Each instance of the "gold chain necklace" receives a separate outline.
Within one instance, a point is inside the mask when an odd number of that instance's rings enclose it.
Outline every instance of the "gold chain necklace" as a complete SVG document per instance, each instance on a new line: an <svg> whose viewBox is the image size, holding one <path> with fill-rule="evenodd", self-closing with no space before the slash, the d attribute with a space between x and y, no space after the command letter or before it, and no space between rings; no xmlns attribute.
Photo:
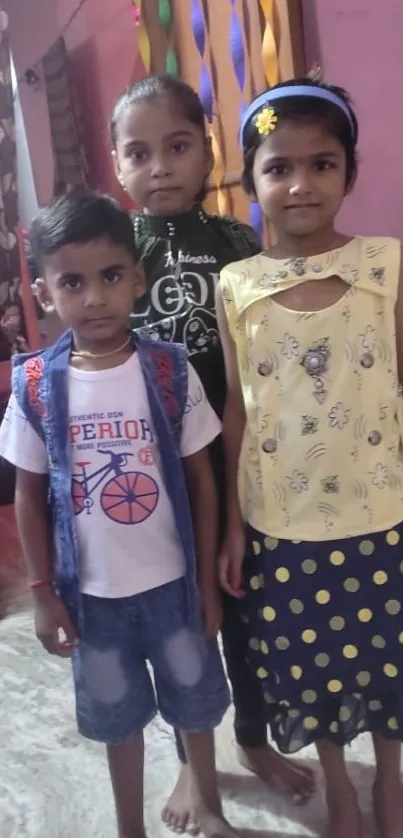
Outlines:
<svg viewBox="0 0 403 838"><path fill-rule="evenodd" d="M106 353L93 353L85 350L79 351L71 351L71 357L79 358L96 359L104 359L112 356L117 354L122 351L130 344L131 340L131 336L128 336L125 341L122 345Z"/></svg>

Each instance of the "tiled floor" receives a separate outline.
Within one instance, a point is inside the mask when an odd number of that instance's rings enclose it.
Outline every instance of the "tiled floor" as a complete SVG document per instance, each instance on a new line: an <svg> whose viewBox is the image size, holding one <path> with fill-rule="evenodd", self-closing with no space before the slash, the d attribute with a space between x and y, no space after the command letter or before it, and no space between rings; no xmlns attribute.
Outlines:
<svg viewBox="0 0 403 838"><path fill-rule="evenodd" d="M34 638L31 614L21 613L10 617L0 623L0 736L1 748L0 771L0 838L116 838L112 801L103 748L80 738L76 733L69 663L44 654ZM257 779L244 773L237 765L232 740L232 717L229 713L217 735L218 760L227 816L245 835L272 838L306 838L321 835L324 811L321 784L315 799L303 810L293 808L290 804L269 793ZM159 813L174 778L176 764L171 732L158 718L147 730L146 813L150 838L162 838L169 834L160 822ZM369 810L372 754L368 737L363 737L349 751L352 776L359 787L364 809ZM305 755L317 769L314 752L310 749Z"/></svg>

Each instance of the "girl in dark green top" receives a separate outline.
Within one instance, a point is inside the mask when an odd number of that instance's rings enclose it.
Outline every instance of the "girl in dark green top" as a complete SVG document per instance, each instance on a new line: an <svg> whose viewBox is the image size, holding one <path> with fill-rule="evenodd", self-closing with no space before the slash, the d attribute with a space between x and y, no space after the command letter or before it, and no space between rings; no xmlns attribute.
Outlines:
<svg viewBox="0 0 403 838"><path fill-rule="evenodd" d="M133 313L133 326L165 340L185 343L188 349L190 360L200 376L211 404L221 419L225 400L225 374L215 312L214 291L221 269L229 263L255 254L262 249L252 229L232 219L205 214L201 203L205 196L205 185L213 165L211 146L206 133L204 112L198 95L184 82L168 77L150 77L129 87L116 104L111 123L114 163L118 179L133 201L144 210L133 215L136 243L142 255L148 292ZM296 802L303 802L310 796L313 786L312 775L293 762L288 762L268 745L266 723L267 711L261 690L247 663L247 641L234 599L224 598L222 635L228 673L232 686L235 709L235 734L241 763L261 776L268 784L288 791ZM189 789L190 783L184 751L177 736L178 755L183 763L178 783L163 813L164 820L175 832L193 831ZM212 459L219 489L220 505L223 510L224 474L221 438L212 448Z"/></svg>

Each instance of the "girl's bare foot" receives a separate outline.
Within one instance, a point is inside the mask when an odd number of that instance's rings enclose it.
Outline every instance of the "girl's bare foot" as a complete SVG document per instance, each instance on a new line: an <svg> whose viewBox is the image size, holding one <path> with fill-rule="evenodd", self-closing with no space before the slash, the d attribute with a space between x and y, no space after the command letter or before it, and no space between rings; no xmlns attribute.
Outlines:
<svg viewBox="0 0 403 838"><path fill-rule="evenodd" d="M378 777L374 785L373 792L373 796L375 817L380 836L380 838L401 838L403 831L403 786L399 780L392 781L390 777L386 778Z"/></svg>
<svg viewBox="0 0 403 838"><path fill-rule="evenodd" d="M315 780L314 773L309 769L275 751L270 745L258 748L237 748L239 762L245 768L258 776L270 789L291 797L294 805L303 805L312 797L315 791Z"/></svg>
<svg viewBox="0 0 403 838"><path fill-rule="evenodd" d="M367 838L364 829L364 825L362 815L360 810L356 793L352 785L348 791L345 789L343 794L333 794L330 789L327 796L328 814L328 830L326 834L326 838Z"/></svg>
<svg viewBox="0 0 403 838"><path fill-rule="evenodd" d="M182 763L176 784L162 812L162 819L166 826L173 832L178 834L182 834L186 833L193 836L197 836L200 831L195 818L192 812L191 797L191 773L188 765Z"/></svg>

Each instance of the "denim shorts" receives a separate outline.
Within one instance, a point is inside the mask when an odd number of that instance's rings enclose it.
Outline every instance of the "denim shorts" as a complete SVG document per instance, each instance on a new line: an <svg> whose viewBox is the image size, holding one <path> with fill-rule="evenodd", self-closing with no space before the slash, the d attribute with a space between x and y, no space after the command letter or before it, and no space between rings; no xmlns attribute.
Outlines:
<svg viewBox="0 0 403 838"><path fill-rule="evenodd" d="M84 616L80 644L73 658L77 720L80 733L90 739L111 744L122 742L141 732L159 710L167 723L181 730L198 732L213 730L220 723L230 702L229 691L217 642L205 640L201 633L190 627L186 616L184 579L181 579L152 590L126 598L107 599L83 595Z"/></svg>

